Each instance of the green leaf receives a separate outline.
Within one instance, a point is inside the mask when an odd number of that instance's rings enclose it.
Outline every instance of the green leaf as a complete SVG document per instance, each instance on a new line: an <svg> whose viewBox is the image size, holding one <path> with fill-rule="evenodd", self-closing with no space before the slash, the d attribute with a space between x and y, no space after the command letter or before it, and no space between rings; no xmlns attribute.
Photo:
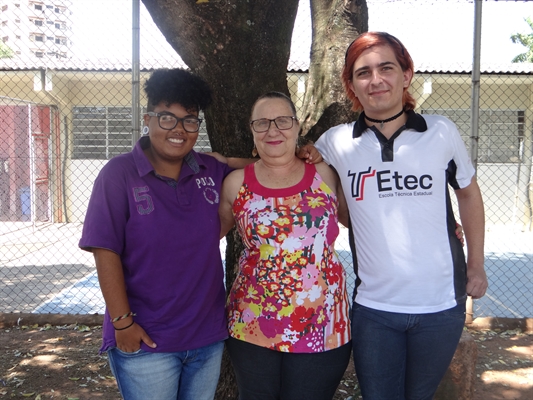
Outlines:
<svg viewBox="0 0 533 400"><path fill-rule="evenodd" d="M78 328L79 331L82 332L90 331L90 327L89 327L85 325L80 325Z"/></svg>

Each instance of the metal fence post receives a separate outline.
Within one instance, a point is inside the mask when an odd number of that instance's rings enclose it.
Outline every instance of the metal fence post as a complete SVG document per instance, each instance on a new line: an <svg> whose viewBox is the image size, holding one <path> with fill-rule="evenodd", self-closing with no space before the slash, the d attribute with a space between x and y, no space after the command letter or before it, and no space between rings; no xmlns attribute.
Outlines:
<svg viewBox="0 0 533 400"><path fill-rule="evenodd" d="M482 7L482 0L475 0L474 39L473 60L472 75L472 89L471 112L471 159L477 175L478 153L479 131L479 108L480 86L480 61L481 39ZM466 323L472 323L474 314L473 309L473 301L470 295L467 299L466 308Z"/></svg>
<svg viewBox="0 0 533 400"><path fill-rule="evenodd" d="M140 136L140 0L132 0L132 78L132 147L134 147Z"/></svg>

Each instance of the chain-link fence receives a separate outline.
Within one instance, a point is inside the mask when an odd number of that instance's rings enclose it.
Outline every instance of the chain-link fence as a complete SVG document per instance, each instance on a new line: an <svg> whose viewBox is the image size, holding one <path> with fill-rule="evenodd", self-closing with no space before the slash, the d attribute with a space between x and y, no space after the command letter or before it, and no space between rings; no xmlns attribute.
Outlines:
<svg viewBox="0 0 533 400"><path fill-rule="evenodd" d="M102 313L104 308L98 285L92 255L78 249L77 245L93 182L101 167L114 155L128 151L132 145L132 81L131 64L132 0L0 0L0 119L1 123L0 164L0 312L73 313ZM532 195L533 64L510 64L512 57L528 49L514 46L515 55L507 56L500 50L494 59L496 39L489 36L499 31L510 44L501 15L518 15L511 22L518 32L533 33L523 18L533 16L533 5L524 2L484 1L483 6L478 157L478 177L486 207L486 267L490 283L488 294L474 304L474 316L533 317L533 236L530 230ZM473 1L369 0L370 30L383 30L398 36L411 51L417 67L412 89L418 102L417 112L444 114L456 123L470 147L472 88L471 74L474 22ZM288 80L296 104L301 105L304 97L311 40L309 3L302 0L295 27ZM185 66L161 34L141 3L141 85L153 68ZM353 285L353 274L346 232L344 229L337 246ZM196 149L210 150L205 130L200 134Z"/></svg>

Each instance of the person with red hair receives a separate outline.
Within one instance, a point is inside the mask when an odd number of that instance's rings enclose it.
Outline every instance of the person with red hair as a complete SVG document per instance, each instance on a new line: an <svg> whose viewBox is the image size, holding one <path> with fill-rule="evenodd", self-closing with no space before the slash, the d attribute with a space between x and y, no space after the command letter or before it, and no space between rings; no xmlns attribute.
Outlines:
<svg viewBox="0 0 533 400"><path fill-rule="evenodd" d="M342 79L347 94L359 116L357 121L333 127L322 135L315 145L326 161L339 173L350 214L350 239L357 278L352 313L353 354L356 372L364 399L432 399L435 392L451 361L464 327L467 295L478 298L484 295L488 285L484 267L484 214L482 198L475 177L475 171L456 126L446 118L436 115L421 115L415 112L416 102L409 90L415 67L408 51L397 38L385 32L366 32L359 36L347 49ZM450 186L455 190L468 250L467 258L455 232L456 224L449 192Z"/></svg>

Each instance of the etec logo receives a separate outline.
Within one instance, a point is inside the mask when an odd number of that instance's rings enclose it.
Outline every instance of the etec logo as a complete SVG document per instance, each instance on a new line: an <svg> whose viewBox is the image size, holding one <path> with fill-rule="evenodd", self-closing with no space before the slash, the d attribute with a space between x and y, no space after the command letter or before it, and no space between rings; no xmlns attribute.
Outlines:
<svg viewBox="0 0 533 400"><path fill-rule="evenodd" d="M365 184L369 184L369 178L375 177L378 192L387 192L396 190L398 195L402 195L398 193L398 192L407 191L414 191L418 189L429 190L433 184L431 175L424 174L419 177L415 175L409 175L403 176L397 171L386 170L380 171L372 170L370 166L368 170L357 173L355 172L348 171L348 176L352 178L351 187L351 195L356 201L363 200Z"/></svg>
<svg viewBox="0 0 533 400"><path fill-rule="evenodd" d="M374 169L371 173L371 167L369 167L367 171L362 172L358 173L352 173L349 169L348 176L352 178L351 189L351 195L356 201L363 200L364 194L364 189L365 183L367 178L375 176L376 171Z"/></svg>

